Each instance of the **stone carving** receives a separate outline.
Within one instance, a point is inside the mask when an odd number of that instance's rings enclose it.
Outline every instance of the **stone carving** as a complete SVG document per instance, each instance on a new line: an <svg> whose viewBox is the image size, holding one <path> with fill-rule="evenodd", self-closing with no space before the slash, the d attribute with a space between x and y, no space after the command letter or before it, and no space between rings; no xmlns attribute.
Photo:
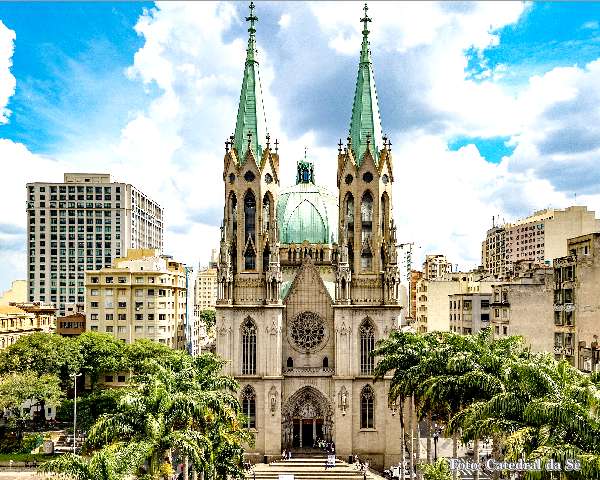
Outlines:
<svg viewBox="0 0 600 480"><path fill-rule="evenodd" d="M339 407L341 411L343 416L345 416L347 407L348 405L348 394L346 389L343 385L340 390L339 397Z"/></svg>
<svg viewBox="0 0 600 480"><path fill-rule="evenodd" d="M272 386L269 393L269 398L271 414L274 416L277 408L277 391L275 387L276 386Z"/></svg>
<svg viewBox="0 0 600 480"><path fill-rule="evenodd" d="M296 346L304 350L313 350L321 344L325 336L325 324L322 318L317 313L306 311L299 314L291 323L289 329L289 335Z"/></svg>

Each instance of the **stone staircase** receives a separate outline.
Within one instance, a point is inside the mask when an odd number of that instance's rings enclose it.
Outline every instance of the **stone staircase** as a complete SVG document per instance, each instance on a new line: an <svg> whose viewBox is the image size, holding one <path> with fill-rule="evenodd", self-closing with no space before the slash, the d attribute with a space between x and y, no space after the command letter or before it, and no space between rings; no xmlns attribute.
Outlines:
<svg viewBox="0 0 600 480"><path fill-rule="evenodd" d="M246 475L246 479L251 480L279 480L280 475L293 475L293 480L364 480L363 472L359 471L345 462L336 459L336 466L325 469L326 456L313 456L305 458L293 458L289 460L281 460L275 461L269 464L255 464L252 468ZM372 472L367 472L367 480L382 480L384 478Z"/></svg>

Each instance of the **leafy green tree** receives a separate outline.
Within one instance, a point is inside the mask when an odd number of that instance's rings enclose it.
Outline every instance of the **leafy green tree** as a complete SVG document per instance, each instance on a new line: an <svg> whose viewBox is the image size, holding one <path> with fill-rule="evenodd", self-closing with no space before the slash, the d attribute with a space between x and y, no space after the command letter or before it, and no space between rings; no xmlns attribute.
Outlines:
<svg viewBox="0 0 600 480"><path fill-rule="evenodd" d="M443 458L439 458L435 463L431 464L424 464L420 466L421 471L423 475L424 480L451 480L452 476L450 468L447 460Z"/></svg>
<svg viewBox="0 0 600 480"><path fill-rule="evenodd" d="M207 330L209 330L215 326L216 322L216 311L212 309L205 309L200 312L200 318L201 320L204 324Z"/></svg>
<svg viewBox="0 0 600 480"><path fill-rule="evenodd" d="M173 349L166 345L147 339L139 339L132 343L123 345L122 369L129 370L135 373L143 373L148 365L154 363L176 369L182 368L181 367L189 355L183 351Z"/></svg>
<svg viewBox="0 0 600 480"><path fill-rule="evenodd" d="M121 387L119 388L108 388L102 389L98 388L89 392L78 393L77 404L77 423L78 427L85 431L89 430L102 414L107 414L115 411L119 401L128 391L128 387ZM71 424L73 421L73 399L62 400L61 406L57 411L57 420Z"/></svg>
<svg viewBox="0 0 600 480"><path fill-rule="evenodd" d="M47 333L36 332L32 334L20 337L16 342L0 353L0 373L15 372L34 372L39 375L48 374L58 375L64 389L73 384L72 376L80 371L83 359L76 340L58 335Z"/></svg>
<svg viewBox="0 0 600 480"><path fill-rule="evenodd" d="M17 423L17 437L21 439L23 428L23 420L28 417L29 411L25 417L21 417L21 406L25 401L29 400L40 409L41 413L37 418L43 423L45 422L45 405L48 403L54 406L58 406L62 399L63 393L60 387L60 380L56 375L48 374L44 374L40 376L34 372L27 372L23 373L11 373L0 376L0 410L8 410Z"/></svg>
<svg viewBox="0 0 600 480"><path fill-rule="evenodd" d="M62 455L57 458L43 463L39 468L41 473L59 474L75 480L125 480L142 465L148 453L145 445L141 443L127 445L117 444L108 446L94 453L89 457L84 457L70 453Z"/></svg>
<svg viewBox="0 0 600 480"><path fill-rule="evenodd" d="M92 390L97 383L99 378L105 373L116 372L123 368L123 356L124 344L113 336L105 333L89 332L85 332L75 339L82 357L81 368L81 372L89 376Z"/></svg>

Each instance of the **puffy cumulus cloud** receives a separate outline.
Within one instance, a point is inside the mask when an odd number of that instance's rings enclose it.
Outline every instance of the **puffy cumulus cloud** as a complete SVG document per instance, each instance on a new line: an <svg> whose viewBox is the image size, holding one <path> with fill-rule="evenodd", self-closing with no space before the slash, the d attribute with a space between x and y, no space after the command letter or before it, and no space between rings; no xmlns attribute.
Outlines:
<svg viewBox="0 0 600 480"><path fill-rule="evenodd" d="M8 173L0 191L0 205L3 205L2 214L2 223L0 223L0 290L8 289L11 281L20 278L25 278L26 222L25 208L26 196L26 183L43 180L53 180L60 181L62 173L67 166L65 162L58 162L50 158L31 153L24 145L5 139L0 139L0 156Z"/></svg>
<svg viewBox="0 0 600 480"><path fill-rule="evenodd" d="M532 77L527 88L520 94L519 103L527 113L522 130L514 139L517 146L513 154L508 161L508 167L511 172L532 171L538 178L545 179L558 190L571 197L575 194L592 195L600 190L600 177L596 167L600 151L600 59L581 67L576 66L555 68L545 74ZM598 208L599 204L595 203L591 207Z"/></svg>
<svg viewBox="0 0 600 480"><path fill-rule="evenodd" d="M16 36L14 31L5 26L0 19L0 124L6 123L11 112L7 107L9 99L14 93L16 84L16 80L10 70L12 63L12 58L14 50L14 43Z"/></svg>
<svg viewBox="0 0 600 480"><path fill-rule="evenodd" d="M133 63L126 74L148 86L155 84L160 90L158 97L123 128L120 140L114 146L115 157L121 160L112 167L115 174L137 185L164 206L166 222L165 249L190 264L196 264L199 257L206 262L212 248L218 247L219 235L218 227L222 218L223 190L222 177L224 141L234 129L246 50L247 38L237 35L229 40L225 38L232 28L240 27L242 20L233 4L223 3L177 3L165 2L146 12L138 21L136 29L144 39L144 45L135 55ZM275 98L269 94L274 73L267 55L261 51L260 68L265 107L269 113L268 123L271 131L277 130L278 118Z"/></svg>
<svg viewBox="0 0 600 480"><path fill-rule="evenodd" d="M414 241L421 247L416 262L426 253L443 253L464 268L480 263L480 245L493 216L510 220L547 206L565 207L571 199L570 192L577 185L581 201L600 206L596 177L590 167L597 152L598 65L594 62L584 67L566 66L532 78L525 87L507 89L500 80L503 66L490 71L480 51L499 42L496 30L519 21L530 6L517 2L414 3L373 2L369 7L372 52L384 128L394 141L395 177L394 206L401 242ZM37 179L59 179L63 171L89 169L110 171L117 180L131 182L165 207L166 225L165 250L189 264L207 260L211 249L218 246L218 229L223 207L222 163L225 139L234 129L246 45L245 6L232 3L165 3L144 12L135 28L145 43L136 53L125 75L154 94L146 108L133 112L117 138L97 149L92 146L61 153L61 163L31 154L16 144L3 145L29 161ZM347 135L355 84L361 28L359 3L259 3L258 45L262 86L270 135L280 140L282 184L294 182L295 162L303 156L305 146L316 165L317 181L335 190L336 140ZM508 136L515 151L498 164L488 163L473 144L449 152L447 141L457 135L488 137ZM478 60L482 71L475 80L467 71L470 51ZM20 212L6 222L19 228L25 223ZM26 178L16 177L19 199ZM578 175L564 175L566 168Z"/></svg>

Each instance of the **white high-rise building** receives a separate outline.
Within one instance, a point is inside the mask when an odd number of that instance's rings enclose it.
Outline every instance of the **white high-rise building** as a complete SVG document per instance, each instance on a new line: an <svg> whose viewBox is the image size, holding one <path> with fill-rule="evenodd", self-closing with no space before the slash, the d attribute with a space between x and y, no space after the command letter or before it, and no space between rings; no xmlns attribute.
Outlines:
<svg viewBox="0 0 600 480"><path fill-rule="evenodd" d="M66 305L70 303L84 304L84 272L111 266L113 259L127 255L128 249L153 248L163 252L163 209L139 190L129 184L112 181L110 174L65 173L63 183L37 182L27 184L27 213L28 235L27 258L28 300L54 303L60 315L64 315Z"/></svg>

